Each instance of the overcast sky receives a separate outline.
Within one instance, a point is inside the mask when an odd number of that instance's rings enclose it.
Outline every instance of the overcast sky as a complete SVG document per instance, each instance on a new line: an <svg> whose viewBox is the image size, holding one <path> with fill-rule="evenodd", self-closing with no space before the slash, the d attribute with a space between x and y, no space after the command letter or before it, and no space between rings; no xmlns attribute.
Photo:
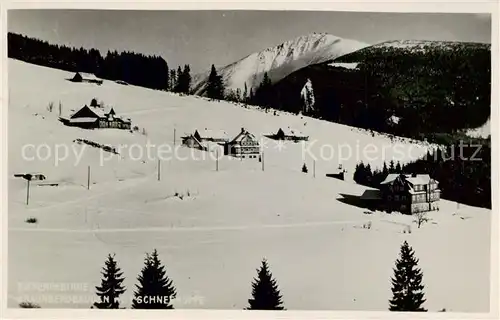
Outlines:
<svg viewBox="0 0 500 320"><path fill-rule="evenodd" d="M240 59L249 54L300 36L315 32L326 32L343 38L347 38L373 44L387 40L404 39L466 41L491 43L491 17L485 14L395 13L274 11L132 11L88 10L11 10L8 14L8 30L55 43L88 48L97 48L104 54L109 50L127 50L149 54L160 55L167 60L170 66L189 64L194 72L206 71L212 63L219 67Z"/></svg>

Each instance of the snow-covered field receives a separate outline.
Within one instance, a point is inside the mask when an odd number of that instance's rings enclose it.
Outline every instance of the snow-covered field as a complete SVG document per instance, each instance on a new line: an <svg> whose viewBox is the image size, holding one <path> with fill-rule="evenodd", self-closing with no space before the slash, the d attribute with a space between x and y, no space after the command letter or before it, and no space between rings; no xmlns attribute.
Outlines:
<svg viewBox="0 0 500 320"><path fill-rule="evenodd" d="M243 309L251 292L250 285L262 258L266 257L281 289L286 309L361 310L387 310L392 269L404 239L414 248L424 275L426 306L430 311L485 312L489 311L490 235L491 211L442 200L440 211L430 213L431 221L418 229L409 216L380 213L365 215L363 209L339 201L342 194L361 195L366 188L350 182L326 178L325 174L335 172L340 164L351 173L357 161L370 159L375 166L395 157L403 162L422 156L429 147L403 139L393 142L388 138L337 124L280 113L276 115L223 102L214 102L105 81L102 86L68 82L69 73L9 60L9 226L9 308L27 300L38 301L43 308L88 308L94 295L94 286L100 284L100 272L107 254L113 252L125 275L127 291L124 306L128 307L145 254L156 248L178 290L177 308ZM236 160L223 157L218 163L207 153L184 148L175 149L176 158L161 161L161 182L157 178L157 147L163 143L172 147L175 132L176 145L180 144L180 136L197 128L222 129L236 136L242 126L258 136L274 132L287 125L311 136L308 146L292 143L278 144L264 137L264 169L256 159ZM129 117L142 130L134 133L112 129L91 131L65 127L57 119L60 100L64 116L88 103L94 97L114 107L117 114ZM32 186L29 206L25 205L26 183L12 175L23 172L41 172L60 186ZM98 149L73 143L78 137L121 148L120 155L100 164L102 155ZM26 290L29 283L75 284L74 290L48 291ZM57 149L60 156L68 149L68 157L55 165L54 153ZM53 152L46 160L30 160L38 147L41 157ZM87 191L87 169L91 166L91 188ZM38 218L38 224L25 223L28 217ZM308 175L300 172L304 161L309 169ZM55 102L52 114L46 110L49 102ZM74 302L58 301L62 296ZM146 142L151 150L148 158ZM363 228L370 221L371 229ZM139 158L142 145L143 157Z"/></svg>

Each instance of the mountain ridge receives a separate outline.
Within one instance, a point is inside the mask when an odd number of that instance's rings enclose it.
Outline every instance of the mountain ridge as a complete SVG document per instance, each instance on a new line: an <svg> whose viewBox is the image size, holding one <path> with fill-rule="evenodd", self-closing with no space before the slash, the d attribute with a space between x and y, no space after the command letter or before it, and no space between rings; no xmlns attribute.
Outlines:
<svg viewBox="0 0 500 320"><path fill-rule="evenodd" d="M313 34L303 35L274 46L250 54L237 61L217 69L218 74L222 77L228 91L240 89L243 92L246 83L248 92L257 88L261 81L265 72L267 72L271 82L277 82L293 72L309 65L319 63L333 59L368 46L370 45L355 40L345 39L326 33L311 33ZM195 76L193 79L193 90L195 94L202 95L205 93L205 87L208 77L208 71Z"/></svg>

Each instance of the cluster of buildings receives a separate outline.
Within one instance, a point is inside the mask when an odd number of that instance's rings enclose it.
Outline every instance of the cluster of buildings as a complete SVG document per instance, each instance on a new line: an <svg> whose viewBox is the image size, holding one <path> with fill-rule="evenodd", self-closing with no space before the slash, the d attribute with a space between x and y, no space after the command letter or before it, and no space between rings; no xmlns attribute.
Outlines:
<svg viewBox="0 0 500 320"><path fill-rule="evenodd" d="M243 128L241 130L237 135L232 138L223 130L197 130L192 134L181 137L183 146L194 148L205 151L208 151L208 143L214 143L223 147L224 155L227 155L242 158L258 158L260 154L260 143L255 135Z"/></svg>
<svg viewBox="0 0 500 320"><path fill-rule="evenodd" d="M229 136L227 132L222 130L210 130L206 128L203 130L195 130L194 133L181 137L183 146L194 148L205 151L209 150L209 144L214 143L223 147L224 155L226 155L241 158L247 158L251 159L256 158L260 158L261 149L259 140L255 135L243 128L234 136ZM308 137L304 135L298 130L293 130L288 127L285 129L279 128L276 134L266 136L278 140L288 140L299 141L303 140L307 141Z"/></svg>
<svg viewBox="0 0 500 320"><path fill-rule="evenodd" d="M427 174L401 174L389 174L381 184L379 190L366 190L360 198L370 207L390 212L395 211L408 214L437 210L441 192L438 186L438 181L434 180ZM208 151L210 144L215 144L223 147L224 155L242 158L260 158L261 150L259 141L255 135L243 128L235 135L231 137L225 130L210 130L206 128L202 130L196 130L192 133L181 137L183 146ZM113 108L105 112L104 106L91 103L90 107L85 105L77 111L68 119L59 118L66 125L88 129L113 128L131 130L131 120L117 116ZM287 127L278 129L276 133L265 136L276 140L297 141L308 141L309 137L298 130ZM81 73L76 73L71 81L102 84L102 80L91 74ZM339 179L344 180L345 169L338 174L326 175ZM390 119L394 122L400 119Z"/></svg>

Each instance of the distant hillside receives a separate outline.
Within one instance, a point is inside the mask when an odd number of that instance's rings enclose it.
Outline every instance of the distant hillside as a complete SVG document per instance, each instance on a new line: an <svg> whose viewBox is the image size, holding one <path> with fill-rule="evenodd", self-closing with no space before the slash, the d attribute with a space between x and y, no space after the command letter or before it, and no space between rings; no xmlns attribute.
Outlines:
<svg viewBox="0 0 500 320"><path fill-rule="evenodd" d="M324 33L315 33L307 35L301 36L278 45L249 55L240 60L218 69L217 73L221 75L226 87L226 91L236 91L238 88L243 94L246 83L248 93L257 88L262 80L264 73L267 72L269 77L272 82L276 82L295 71L311 64L315 64L334 59L345 54L355 51L369 45L353 40L347 39L343 39L333 35ZM209 73L208 70L205 74L195 75L193 83L193 91L198 94L203 96Z"/></svg>
<svg viewBox="0 0 500 320"><path fill-rule="evenodd" d="M304 101L301 96L301 90L309 80L314 91L314 105L313 116L353 126L418 138L425 136L429 133L450 133L482 126L490 116L491 55L490 44L451 42L419 41L390 41L364 48L330 61L302 68L273 85L270 93L265 97L257 97L265 100L274 108L295 112L304 111Z"/></svg>

